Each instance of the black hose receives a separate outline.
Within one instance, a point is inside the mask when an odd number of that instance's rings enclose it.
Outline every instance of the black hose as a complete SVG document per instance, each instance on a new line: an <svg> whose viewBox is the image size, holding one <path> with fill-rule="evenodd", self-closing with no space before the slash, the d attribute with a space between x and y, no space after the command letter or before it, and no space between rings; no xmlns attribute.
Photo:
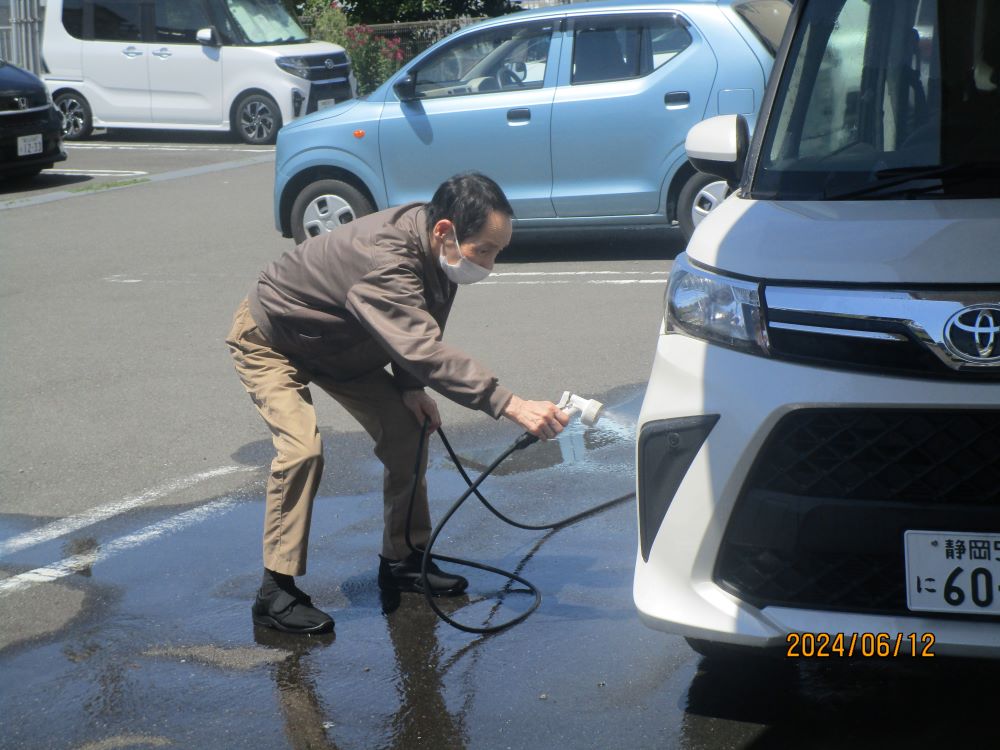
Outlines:
<svg viewBox="0 0 1000 750"><path fill-rule="evenodd" d="M495 516L509 525L526 530L556 530L598 513L633 498L635 493L631 492L555 522L537 525L525 524L511 519L498 510L479 492L478 487L497 467L513 453L537 442L538 438L526 432L502 453L474 480L470 478L442 430L438 428L438 433L449 455L468 487L452 505L433 529L425 548L420 549L411 542L410 529L414 502L421 475L421 460L429 422L425 419L418 444L413 486L408 507L405 541L410 550L422 555L421 582L425 599L438 617L450 625L465 632L481 634L495 633L522 622L539 607L542 597L538 589L529 581L518 574L466 559L431 553L437 538L449 520L464 502L473 494ZM526 611L498 625L475 627L460 623L445 614L436 603L427 578L428 563L433 559L489 572L523 584L535 599Z"/></svg>

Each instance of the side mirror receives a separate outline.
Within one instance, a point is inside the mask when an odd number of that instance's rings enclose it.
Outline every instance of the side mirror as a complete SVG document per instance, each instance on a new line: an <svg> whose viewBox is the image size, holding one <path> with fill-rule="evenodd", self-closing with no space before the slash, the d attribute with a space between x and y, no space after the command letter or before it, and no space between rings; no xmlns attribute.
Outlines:
<svg viewBox="0 0 1000 750"><path fill-rule="evenodd" d="M207 28L198 29L196 33L196 40L202 45L215 47L220 45L217 33L215 29L211 27L205 27Z"/></svg>
<svg viewBox="0 0 1000 750"><path fill-rule="evenodd" d="M413 72L407 72L396 81L393 85L393 90L398 98L402 101L410 101L418 98L416 91L416 79Z"/></svg>
<svg viewBox="0 0 1000 750"><path fill-rule="evenodd" d="M700 171L724 179L732 190L736 188L742 176L749 143L749 127L745 117L741 115L723 115L710 118L695 125L688 132L685 142L686 153L693 166Z"/></svg>

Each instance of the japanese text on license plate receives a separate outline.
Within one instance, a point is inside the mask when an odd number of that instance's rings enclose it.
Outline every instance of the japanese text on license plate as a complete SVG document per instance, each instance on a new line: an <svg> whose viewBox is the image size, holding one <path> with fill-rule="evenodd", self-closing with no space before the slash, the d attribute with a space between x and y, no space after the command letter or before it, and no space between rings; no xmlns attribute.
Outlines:
<svg viewBox="0 0 1000 750"><path fill-rule="evenodd" d="M18 137L17 142L17 150L18 156L28 156L42 153L43 149L43 140L41 134L36 134Z"/></svg>
<svg viewBox="0 0 1000 750"><path fill-rule="evenodd" d="M907 606L912 611L920 611L994 615L1000 614L1000 534L945 532L909 530L904 533L906 572Z"/></svg>

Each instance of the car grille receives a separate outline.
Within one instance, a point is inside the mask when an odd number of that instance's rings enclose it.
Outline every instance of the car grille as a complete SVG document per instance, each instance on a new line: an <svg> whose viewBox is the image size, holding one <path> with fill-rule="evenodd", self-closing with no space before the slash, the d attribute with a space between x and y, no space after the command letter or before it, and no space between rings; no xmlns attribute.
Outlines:
<svg viewBox="0 0 1000 750"><path fill-rule="evenodd" d="M909 615L906 603L903 534L907 529L1000 533L1000 410L807 410L796 411L782 419L769 436L740 494L726 530L714 577L719 585L757 606L775 605Z"/></svg>
<svg viewBox="0 0 1000 750"><path fill-rule="evenodd" d="M833 498L915 503L980 504L1000 509L1000 410L969 411L849 410L803 410L785 418L773 432L767 449L762 453L751 481L752 488L816 498Z"/></svg>
<svg viewBox="0 0 1000 750"><path fill-rule="evenodd" d="M317 55L307 56L303 58L308 70L308 80L313 81L326 81L331 79L348 78L350 71L350 65L346 53L332 53L325 55Z"/></svg>
<svg viewBox="0 0 1000 750"><path fill-rule="evenodd" d="M33 111L14 111L4 112L0 111L0 125L5 131L8 129L21 129L35 125L39 127L44 127L49 123L51 114L50 115L51 108L37 109Z"/></svg>
<svg viewBox="0 0 1000 750"><path fill-rule="evenodd" d="M0 95L0 113L17 112L27 109L41 107L47 105L47 97L45 91L36 91L16 95L6 94Z"/></svg>
<svg viewBox="0 0 1000 750"><path fill-rule="evenodd" d="M1000 310L1000 289L925 291L815 289L767 286L765 292L770 353L774 357L821 366L941 380L1000 381L1000 358L977 363L957 358L945 342L951 316L967 306L985 303ZM983 330L979 342L988 344L991 352L1000 355L1000 347L989 331ZM994 312L988 320L995 326Z"/></svg>

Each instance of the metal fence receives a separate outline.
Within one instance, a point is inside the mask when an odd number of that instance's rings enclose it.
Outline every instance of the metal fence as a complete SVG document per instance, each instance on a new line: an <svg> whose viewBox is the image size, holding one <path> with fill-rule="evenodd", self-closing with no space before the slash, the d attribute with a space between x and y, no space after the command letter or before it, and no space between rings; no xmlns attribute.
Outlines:
<svg viewBox="0 0 1000 750"><path fill-rule="evenodd" d="M11 59L12 31L11 27L8 25L0 25L0 58L7 59Z"/></svg>
<svg viewBox="0 0 1000 750"><path fill-rule="evenodd" d="M439 40L463 27L483 19L468 17L460 17L451 19L383 24L377 24L369 26L374 34L386 38L393 38L398 39L404 54L404 63L408 61L432 45Z"/></svg>
<svg viewBox="0 0 1000 750"><path fill-rule="evenodd" d="M9 26L0 28L0 56L14 64L27 69L37 74L41 73L41 39L44 11L39 0L11 0Z"/></svg>

